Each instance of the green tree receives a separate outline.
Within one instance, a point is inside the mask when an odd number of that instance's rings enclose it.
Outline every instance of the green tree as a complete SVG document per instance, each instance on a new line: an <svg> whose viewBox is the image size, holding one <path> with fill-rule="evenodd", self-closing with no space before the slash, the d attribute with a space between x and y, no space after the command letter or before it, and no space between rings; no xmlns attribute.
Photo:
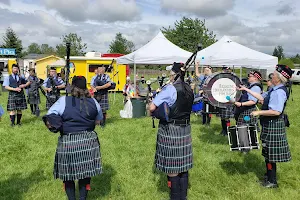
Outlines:
<svg viewBox="0 0 300 200"><path fill-rule="evenodd" d="M280 60L285 58L284 51L283 47L279 45L280 46L275 47L274 51L273 52L273 56L274 56L278 57L279 61L280 61Z"/></svg>
<svg viewBox="0 0 300 200"><path fill-rule="evenodd" d="M295 55L297 56L291 57L291 60L296 64L300 64L300 55L298 54Z"/></svg>
<svg viewBox="0 0 300 200"><path fill-rule="evenodd" d="M16 51L17 57L21 58L24 55L22 51L23 51L22 41L19 38L12 28L8 27L5 34L3 37L3 44L1 46L4 48L11 48L16 49ZM11 57L16 57L14 56L8 56Z"/></svg>
<svg viewBox="0 0 300 200"><path fill-rule="evenodd" d="M128 54L134 51L135 46L133 42L126 39L121 33L117 33L114 40L113 40L109 46L109 53L115 53Z"/></svg>
<svg viewBox="0 0 300 200"><path fill-rule="evenodd" d="M83 56L85 53L87 47L87 43L83 43L82 38L80 37L75 33L70 33L67 35L62 36L62 43L56 46L56 54L61 57L67 56L66 55L66 43L69 42L71 43L71 48L70 55L73 56Z"/></svg>
<svg viewBox="0 0 300 200"><path fill-rule="evenodd" d="M41 52L41 50L39 44L35 43L31 43L28 47L26 53L29 54L40 54Z"/></svg>
<svg viewBox="0 0 300 200"><path fill-rule="evenodd" d="M194 52L198 44L201 43L203 47L204 48L216 42L216 36L213 32L208 30L205 25L205 20L203 21L197 18L195 19L184 17L179 21L176 21L173 28L169 26L168 28L163 27L161 31L166 37L168 39L173 43L185 50L192 52Z"/></svg>
<svg viewBox="0 0 300 200"><path fill-rule="evenodd" d="M40 47L41 52L42 54L55 55L56 54L55 49L47 44L42 44Z"/></svg>
<svg viewBox="0 0 300 200"><path fill-rule="evenodd" d="M279 63L280 64L286 65L293 69L294 67L294 63L291 59L287 58L284 58L280 60Z"/></svg>

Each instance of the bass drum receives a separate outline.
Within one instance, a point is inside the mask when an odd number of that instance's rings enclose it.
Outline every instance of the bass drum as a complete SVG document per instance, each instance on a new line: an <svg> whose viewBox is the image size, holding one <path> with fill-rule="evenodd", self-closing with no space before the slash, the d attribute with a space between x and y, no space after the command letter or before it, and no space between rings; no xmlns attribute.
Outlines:
<svg viewBox="0 0 300 200"><path fill-rule="evenodd" d="M231 73L225 73L221 72L223 73L215 73L208 77L205 81L203 85L203 95L206 100L213 106L215 106L221 108L225 108L230 104L240 99L242 92L237 90L236 91L236 87L241 85L242 84L240 80L235 74Z"/></svg>

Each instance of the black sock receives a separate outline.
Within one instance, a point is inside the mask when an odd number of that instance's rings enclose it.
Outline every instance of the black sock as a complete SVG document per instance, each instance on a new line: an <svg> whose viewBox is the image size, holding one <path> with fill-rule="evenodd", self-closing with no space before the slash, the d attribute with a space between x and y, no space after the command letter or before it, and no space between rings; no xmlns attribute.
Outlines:
<svg viewBox="0 0 300 200"><path fill-rule="evenodd" d="M272 165L271 178L270 182L273 183L277 183L276 172L276 163L271 163Z"/></svg>
<svg viewBox="0 0 300 200"><path fill-rule="evenodd" d="M79 182L79 188L80 200L86 200L88 192L90 189L90 182L91 178L87 178L83 179L80 179Z"/></svg>
<svg viewBox="0 0 300 200"><path fill-rule="evenodd" d="M34 112L33 104L30 104L30 108L32 113Z"/></svg>
<svg viewBox="0 0 300 200"><path fill-rule="evenodd" d="M170 199L173 200L180 200L180 178L179 176L171 177L168 176L168 186L170 189Z"/></svg>
<svg viewBox="0 0 300 200"><path fill-rule="evenodd" d="M68 200L75 200L75 185L74 181L64 181L65 190L68 198Z"/></svg>
<svg viewBox="0 0 300 200"><path fill-rule="evenodd" d="M13 124L14 126L15 122L15 115L10 115L11 124Z"/></svg>
<svg viewBox="0 0 300 200"><path fill-rule="evenodd" d="M180 200L186 200L187 198L188 182L188 172L182 172L184 173L180 173L179 177L180 175Z"/></svg>
<svg viewBox="0 0 300 200"><path fill-rule="evenodd" d="M226 120L222 119L221 121L222 127L222 131L227 131L227 129Z"/></svg>
<svg viewBox="0 0 300 200"><path fill-rule="evenodd" d="M37 104L34 104L34 112L36 112L37 108Z"/></svg>
<svg viewBox="0 0 300 200"><path fill-rule="evenodd" d="M207 118L207 114L205 113L203 113L202 118L202 124L206 124Z"/></svg>
<svg viewBox="0 0 300 200"><path fill-rule="evenodd" d="M17 124L20 124L22 116L22 114L17 114Z"/></svg>

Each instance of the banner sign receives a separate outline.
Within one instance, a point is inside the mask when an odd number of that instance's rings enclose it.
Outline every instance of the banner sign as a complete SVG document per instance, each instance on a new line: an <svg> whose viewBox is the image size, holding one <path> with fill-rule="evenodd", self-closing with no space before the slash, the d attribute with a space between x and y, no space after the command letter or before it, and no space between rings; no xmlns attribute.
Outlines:
<svg viewBox="0 0 300 200"><path fill-rule="evenodd" d="M16 50L11 48L0 48L0 55L16 55Z"/></svg>

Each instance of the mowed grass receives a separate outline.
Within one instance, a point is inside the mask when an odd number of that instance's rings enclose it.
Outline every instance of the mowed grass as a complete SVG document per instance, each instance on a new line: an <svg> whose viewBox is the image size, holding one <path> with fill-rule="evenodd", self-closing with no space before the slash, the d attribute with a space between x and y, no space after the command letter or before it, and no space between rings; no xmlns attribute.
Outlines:
<svg viewBox="0 0 300 200"><path fill-rule="evenodd" d="M291 162L278 164L278 178L280 189L264 189L256 181L263 176L265 169L264 161L260 150L253 150L247 155L236 152L230 152L227 138L219 135L220 129L220 120L214 116L210 127L202 126L200 117L192 116L192 127L194 166L190 173L190 187L188 196L190 200L207 199L286 199L300 199L300 144L299 124L300 102L300 86L293 86L293 101L289 101L287 110L292 125L287 131L288 138L293 158ZM109 117L107 125L104 129L96 128L100 140L104 174L92 178L92 190L89 194L89 199L125 200L155 200L168 199L167 176L154 170L153 166L157 129L152 129L152 119L148 117L137 119L123 119L119 118L119 112L123 107L121 94L117 94L113 104L113 94L110 94L111 108L108 113ZM58 135L48 131L44 125L41 119L30 115L29 109L24 112L23 119L23 126L11 128L8 113L3 116L0 125L0 136L1 140L0 151L0 200L15 200L22 199L31 200L36 199L41 200L55 200L66 199L61 180L54 180L52 174L54 157ZM0 100L2 107L6 108L7 98L7 93L2 93ZM42 111L41 115L45 114L45 101L43 97L41 107Z"/></svg>

